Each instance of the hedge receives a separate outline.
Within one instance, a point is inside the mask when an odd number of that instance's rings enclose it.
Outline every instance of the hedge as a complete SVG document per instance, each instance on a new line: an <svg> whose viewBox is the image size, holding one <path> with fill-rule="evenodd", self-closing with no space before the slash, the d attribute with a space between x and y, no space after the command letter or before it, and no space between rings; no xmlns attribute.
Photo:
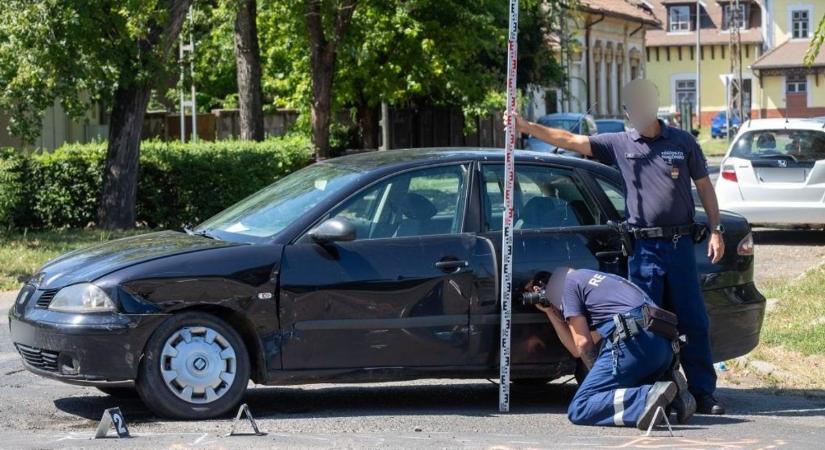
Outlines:
<svg viewBox="0 0 825 450"><path fill-rule="evenodd" d="M137 207L138 221L153 227L177 227L187 224L196 224L283 176L308 164L312 154L310 141L299 134L260 142L225 141L188 144L151 141L141 143ZM43 228L84 227L96 221L106 150L105 143L66 145L50 153L37 153L27 156L9 149L0 150L0 226L16 228Z"/></svg>

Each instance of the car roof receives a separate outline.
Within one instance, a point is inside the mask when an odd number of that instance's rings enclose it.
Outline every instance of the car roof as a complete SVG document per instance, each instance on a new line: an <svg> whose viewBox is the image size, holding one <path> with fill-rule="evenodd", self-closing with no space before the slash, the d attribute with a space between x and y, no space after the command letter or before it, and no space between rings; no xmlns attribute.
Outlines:
<svg viewBox="0 0 825 450"><path fill-rule="evenodd" d="M324 164L331 164L360 172L387 171L395 171L420 166L424 166L441 163L468 161L488 161L499 162L504 160L504 149L496 148L466 147L436 147L434 148L397 149L383 151L373 151L343 156L323 161ZM514 157L517 162L544 162L597 171L611 170L608 166L588 160L541 152L526 150L515 150Z"/></svg>
<svg viewBox="0 0 825 450"><path fill-rule="evenodd" d="M756 119L748 121L739 129L741 133L754 130L775 130L779 129L802 130L808 129L825 131L825 120L818 118L813 119L799 118L790 118L786 119L778 118L772 119Z"/></svg>
<svg viewBox="0 0 825 450"><path fill-rule="evenodd" d="M624 120L618 119L597 119L594 121L598 124L599 123L605 123L609 122L614 123L620 123L624 124Z"/></svg>
<svg viewBox="0 0 825 450"><path fill-rule="evenodd" d="M572 119L577 120L583 117L586 117L586 114L580 113L554 113L545 115L539 117L539 120L566 119Z"/></svg>

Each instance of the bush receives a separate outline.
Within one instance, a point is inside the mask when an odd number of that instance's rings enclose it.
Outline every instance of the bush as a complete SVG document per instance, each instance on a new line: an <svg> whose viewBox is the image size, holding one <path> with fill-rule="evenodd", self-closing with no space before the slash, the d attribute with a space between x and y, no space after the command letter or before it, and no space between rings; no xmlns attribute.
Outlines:
<svg viewBox="0 0 825 450"><path fill-rule="evenodd" d="M234 141L206 142L190 144L151 141L142 143L138 181L137 218L151 227L173 227L197 223L287 174L308 164L312 154L309 139L294 135L260 142ZM103 143L66 145L52 152L26 156L7 150L0 152L0 224L5 226L37 228L82 227L96 220L107 146Z"/></svg>

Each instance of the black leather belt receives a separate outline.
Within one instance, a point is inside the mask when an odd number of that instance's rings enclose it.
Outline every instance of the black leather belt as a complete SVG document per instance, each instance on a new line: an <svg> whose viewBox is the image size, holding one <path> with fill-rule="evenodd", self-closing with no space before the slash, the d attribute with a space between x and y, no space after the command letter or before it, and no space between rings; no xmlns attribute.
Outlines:
<svg viewBox="0 0 825 450"><path fill-rule="evenodd" d="M679 225L681 226L659 227L655 227L643 228L631 226L628 231L634 238L639 239L671 238L675 236L693 235L693 225Z"/></svg>

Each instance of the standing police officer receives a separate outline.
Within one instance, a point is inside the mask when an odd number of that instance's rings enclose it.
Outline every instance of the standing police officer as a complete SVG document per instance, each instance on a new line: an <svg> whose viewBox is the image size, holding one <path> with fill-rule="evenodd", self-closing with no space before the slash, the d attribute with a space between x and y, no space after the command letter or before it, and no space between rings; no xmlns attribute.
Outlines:
<svg viewBox="0 0 825 450"><path fill-rule="evenodd" d="M672 319L672 314L659 310L642 290L628 281L618 276L585 269L556 268L545 289L545 297L549 305L535 304L547 315L562 343L574 357L580 357L589 370L568 408L568 417L575 425L634 426L646 430L653 420L660 421L664 415L655 416L657 409L666 407L674 400L680 423L686 423L696 408L680 374L675 373L677 382L659 381L674 361L674 340L677 334L675 320L652 327L644 317L653 317L656 310ZM540 292L540 287L529 284L527 288Z"/></svg>
<svg viewBox="0 0 825 450"><path fill-rule="evenodd" d="M695 208L691 191L692 178L707 215L712 232L707 253L712 263L720 261L724 253L723 228L721 224L717 200L707 170L707 163L696 141L688 132L669 127L657 119L658 92L654 84L646 80L634 80L624 87L623 95L625 112L634 128L626 132L583 136L529 122L515 114L517 130L564 149L572 150L618 168L625 182L626 219L635 238L634 251L628 261L630 281L646 291L652 300L661 306L666 298L667 306L678 315L680 332L687 336L688 343L681 352L681 359L690 390L697 402L697 412L705 414L724 414L724 407L715 399L716 377L712 361L708 328L709 322L699 283L693 246L692 230Z"/></svg>

